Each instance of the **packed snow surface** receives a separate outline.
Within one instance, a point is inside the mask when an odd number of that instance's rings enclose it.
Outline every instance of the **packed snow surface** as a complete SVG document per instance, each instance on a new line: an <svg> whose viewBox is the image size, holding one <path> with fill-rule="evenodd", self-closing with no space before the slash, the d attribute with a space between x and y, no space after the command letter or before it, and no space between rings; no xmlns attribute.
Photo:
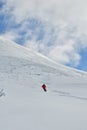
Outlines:
<svg viewBox="0 0 87 130"><path fill-rule="evenodd" d="M61 65L56 63L44 56L31 50L17 44L9 40L0 37L0 130L87 130L87 73ZM44 82L47 86L47 92L44 92L41 87L41 86Z"/></svg>

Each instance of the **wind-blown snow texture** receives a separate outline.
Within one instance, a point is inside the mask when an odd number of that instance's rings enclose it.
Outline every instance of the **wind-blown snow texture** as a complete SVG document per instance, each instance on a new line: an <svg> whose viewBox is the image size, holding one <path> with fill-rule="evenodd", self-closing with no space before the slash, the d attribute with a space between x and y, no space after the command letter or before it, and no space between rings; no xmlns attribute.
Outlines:
<svg viewBox="0 0 87 130"><path fill-rule="evenodd" d="M56 63L52 61L46 57L40 54L34 52L19 45L18 45L11 41L3 38L0 38L0 129L3 130L87 130L87 73L70 68L64 66ZM41 87L41 86L44 82L47 86L47 92L44 92Z"/></svg>

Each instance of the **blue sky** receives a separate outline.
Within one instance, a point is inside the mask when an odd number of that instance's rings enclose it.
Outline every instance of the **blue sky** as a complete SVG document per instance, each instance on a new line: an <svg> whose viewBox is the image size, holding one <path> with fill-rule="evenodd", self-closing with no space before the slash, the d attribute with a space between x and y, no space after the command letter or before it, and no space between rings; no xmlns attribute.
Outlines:
<svg viewBox="0 0 87 130"><path fill-rule="evenodd" d="M86 14L87 10L87 2L84 0L72 0L49 0L49 3L45 0L44 1L36 0L0 0L0 35L2 36L10 39L17 42L17 43L30 48L47 56L55 61L65 65L71 66L82 70L87 71L87 18Z"/></svg>
<svg viewBox="0 0 87 130"><path fill-rule="evenodd" d="M79 69L83 69L81 70L87 71L87 48L85 49L82 51L81 51L80 55L82 56L80 62L80 64L76 67Z"/></svg>

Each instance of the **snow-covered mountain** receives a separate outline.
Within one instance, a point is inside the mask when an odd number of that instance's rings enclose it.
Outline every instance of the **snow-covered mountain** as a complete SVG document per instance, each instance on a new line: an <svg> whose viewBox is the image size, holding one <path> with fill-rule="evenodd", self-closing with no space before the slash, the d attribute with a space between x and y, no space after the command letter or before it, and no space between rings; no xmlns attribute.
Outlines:
<svg viewBox="0 0 87 130"><path fill-rule="evenodd" d="M46 57L42 55L24 47L17 44L9 40L0 37L0 107L0 124L1 130L59 130L86 130L87 128L86 122L87 118L87 73L85 72L74 69L58 64ZM47 90L46 94L42 89L41 86L44 82L47 86Z"/></svg>

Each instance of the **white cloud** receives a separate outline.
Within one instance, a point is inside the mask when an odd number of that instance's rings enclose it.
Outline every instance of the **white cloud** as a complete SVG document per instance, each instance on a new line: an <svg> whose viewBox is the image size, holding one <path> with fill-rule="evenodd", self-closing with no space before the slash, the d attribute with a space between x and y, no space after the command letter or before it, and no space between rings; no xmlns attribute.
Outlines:
<svg viewBox="0 0 87 130"><path fill-rule="evenodd" d="M15 18L16 23L22 23L21 29L16 31L16 32L24 30L27 30L27 32L25 36L25 46L29 47L37 51L41 52L51 58L55 60L64 64L68 64L70 63L75 66L76 65L78 65L80 60L79 50L82 48L83 48L87 47L87 38L86 40L87 34L87 13L86 15L87 9L87 0L48 0L50 1L44 0L6 0L6 4L5 8L7 8L7 9L11 8L11 13ZM45 33L44 38L40 41L35 40L37 39L32 32L33 31L28 30L27 25L28 21L26 21L30 18L36 18L40 20L44 25ZM31 40L27 39L29 35L33 36ZM52 28L56 31L53 31L54 34L52 34Z"/></svg>
<svg viewBox="0 0 87 130"><path fill-rule="evenodd" d="M10 32L6 32L0 35L1 36L7 39L13 40L14 42L15 39L15 37L16 39L18 35L14 32L12 31L8 31Z"/></svg>
<svg viewBox="0 0 87 130"><path fill-rule="evenodd" d="M26 41L25 46L26 47L28 47L32 49L33 50L37 51L38 52L45 49L45 48L44 44L40 44L39 42L35 42L37 41L33 39L33 40Z"/></svg>
<svg viewBox="0 0 87 130"><path fill-rule="evenodd" d="M73 67L74 66L78 65L78 61L80 60L80 57L78 53L77 54L77 50L79 49L75 48L75 44L73 40L69 40L71 41L64 41L66 42L62 45L57 45L54 47L53 48L49 53L49 57L52 58L52 59L64 64L67 64L65 63L70 64L72 65L73 63Z"/></svg>
<svg viewBox="0 0 87 130"><path fill-rule="evenodd" d="M14 9L13 13L17 19L22 20L28 18L26 17L35 16L40 17L45 20L47 20L55 24L57 24L62 21L74 23L79 24L82 22L84 22L84 24L87 20L87 14L86 16L87 8L87 1L85 0L72 0L74 1L70 0L48 0L50 1L44 0L31 0L33 1L29 0L7 0L7 6L9 7L13 7Z"/></svg>

